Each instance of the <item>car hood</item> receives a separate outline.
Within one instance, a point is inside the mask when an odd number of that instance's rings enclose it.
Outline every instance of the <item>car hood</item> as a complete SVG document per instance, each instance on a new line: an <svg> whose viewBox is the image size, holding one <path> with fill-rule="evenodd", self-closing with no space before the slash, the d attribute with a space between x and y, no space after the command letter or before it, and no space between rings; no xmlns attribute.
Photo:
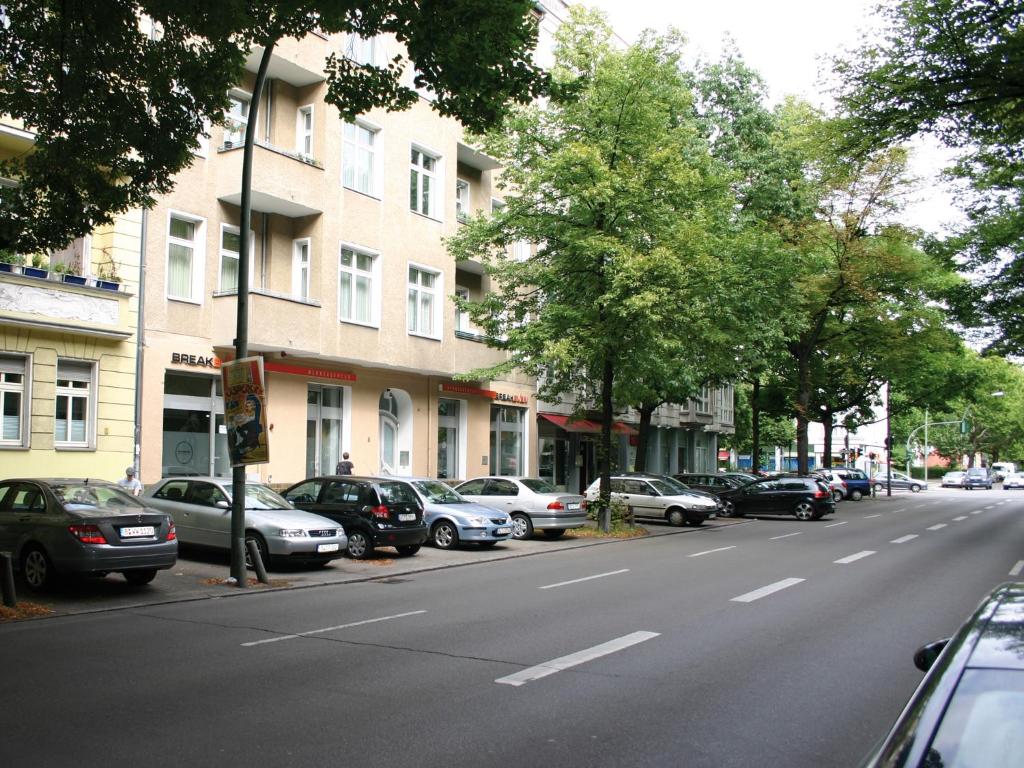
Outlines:
<svg viewBox="0 0 1024 768"><path fill-rule="evenodd" d="M676 499L692 504L696 503L700 506L711 508L717 507L717 499L714 495L698 491L686 491L664 496L661 498Z"/></svg>
<svg viewBox="0 0 1024 768"><path fill-rule="evenodd" d="M424 503L425 513L433 515L445 515L453 517L466 517L475 516L508 518L506 513L483 504L469 501L449 503L440 503L427 501Z"/></svg>
<svg viewBox="0 0 1024 768"><path fill-rule="evenodd" d="M309 529L338 528L341 524L323 516L297 509L246 509L245 514L248 524L263 524L271 526L290 527ZM224 512L230 513L229 509Z"/></svg>

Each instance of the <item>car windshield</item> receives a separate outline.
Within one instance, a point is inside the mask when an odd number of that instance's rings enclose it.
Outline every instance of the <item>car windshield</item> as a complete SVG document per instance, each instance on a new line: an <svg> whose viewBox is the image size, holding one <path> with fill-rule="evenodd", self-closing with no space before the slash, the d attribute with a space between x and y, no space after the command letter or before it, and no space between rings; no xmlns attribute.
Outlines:
<svg viewBox="0 0 1024 768"><path fill-rule="evenodd" d="M686 491L691 491L690 487L678 479L667 476L666 477L657 479L658 481L666 484L675 489L675 493Z"/></svg>
<svg viewBox="0 0 1024 768"><path fill-rule="evenodd" d="M120 507L145 508L142 503L116 486L100 485L94 485L87 483L63 483L49 486L55 495L66 507Z"/></svg>
<svg viewBox="0 0 1024 768"><path fill-rule="evenodd" d="M557 493L557 490L549 482L535 478L524 478L519 481L530 490L536 493Z"/></svg>
<svg viewBox="0 0 1024 768"><path fill-rule="evenodd" d="M731 479L737 481L741 484L745 484L754 482L760 478L753 475L738 473L734 473L724 476L728 479Z"/></svg>
<svg viewBox="0 0 1024 768"><path fill-rule="evenodd" d="M246 484L246 509L293 509L292 505L277 493L265 486L257 484Z"/></svg>
<svg viewBox="0 0 1024 768"><path fill-rule="evenodd" d="M445 484L439 481L431 480L425 480L423 481L414 481L413 484L424 496L430 502L441 504L449 504L465 502L466 500L455 491Z"/></svg>
<svg viewBox="0 0 1024 768"><path fill-rule="evenodd" d="M661 495L675 495L688 490L681 482L670 483L664 479L649 478L648 481Z"/></svg>

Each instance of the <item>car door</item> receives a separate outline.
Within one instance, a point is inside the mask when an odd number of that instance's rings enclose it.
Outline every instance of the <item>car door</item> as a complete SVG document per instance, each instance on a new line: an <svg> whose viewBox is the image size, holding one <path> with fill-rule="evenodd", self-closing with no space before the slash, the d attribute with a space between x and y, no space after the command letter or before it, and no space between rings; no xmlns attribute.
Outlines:
<svg viewBox="0 0 1024 768"><path fill-rule="evenodd" d="M154 507L170 515L175 525L177 538L182 542L188 544L204 544L201 526L187 502L188 482L185 478L166 481L160 485L146 501L151 502Z"/></svg>
<svg viewBox="0 0 1024 768"><path fill-rule="evenodd" d="M778 483L774 480L765 480L752 483L745 487L733 497L734 503L738 511L744 514L753 513L773 513L777 501L775 497Z"/></svg>
<svg viewBox="0 0 1024 768"><path fill-rule="evenodd" d="M42 525L50 517L46 513L46 499L41 488L34 484L19 482L0 484L0 551L15 552L21 541L37 526Z"/></svg>
<svg viewBox="0 0 1024 768"><path fill-rule="evenodd" d="M329 480L323 488L320 501L312 511L339 522L347 531L353 528L358 528L368 533L373 533L370 521L372 502L368 499L361 504L361 490L372 487L367 484L345 479ZM367 507L367 511L363 512L363 507Z"/></svg>
<svg viewBox="0 0 1024 768"><path fill-rule="evenodd" d="M623 487L623 498L626 504L632 507L634 515L638 517L655 518L660 519L664 517L664 511L659 503L661 498L650 484L643 480L632 478L627 478L622 481Z"/></svg>
<svg viewBox="0 0 1024 768"><path fill-rule="evenodd" d="M523 506L519 501L519 488L513 481L496 478L492 478L487 480L483 490L482 503L508 512ZM522 511L532 514L535 510L523 508Z"/></svg>
<svg viewBox="0 0 1024 768"><path fill-rule="evenodd" d="M478 478L464 482L457 486L455 490L464 497L475 503L486 504L486 500L483 495L486 484L486 478Z"/></svg>
<svg viewBox="0 0 1024 768"><path fill-rule="evenodd" d="M776 491L773 496L773 512L778 513L790 513L799 501L810 496L813 492L809 490L807 482L799 478L782 479L778 482ZM821 481L822 485L828 488L827 482Z"/></svg>
<svg viewBox="0 0 1024 768"><path fill-rule="evenodd" d="M184 507L184 514L191 519L200 543L210 547L230 548L231 519L232 513L227 495L215 484L204 481L189 481L189 490Z"/></svg>

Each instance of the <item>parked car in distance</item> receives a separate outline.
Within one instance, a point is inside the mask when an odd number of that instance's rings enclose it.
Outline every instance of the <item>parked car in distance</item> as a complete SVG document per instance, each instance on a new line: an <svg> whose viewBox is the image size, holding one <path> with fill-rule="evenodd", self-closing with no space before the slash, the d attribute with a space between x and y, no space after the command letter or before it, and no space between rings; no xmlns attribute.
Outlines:
<svg viewBox="0 0 1024 768"><path fill-rule="evenodd" d="M835 502L830 487L815 478L806 476L784 476L776 478L764 478L723 494L723 500L727 499L732 502L732 507L728 514L742 516L750 514L759 515L792 515L801 521L814 520L835 512Z"/></svg>
<svg viewBox="0 0 1024 768"><path fill-rule="evenodd" d="M913 655L916 666L927 673L888 733L863 764L866 768L928 768L932 766L1018 766L1024 753L1024 583L1002 584L989 594L953 637L923 646Z"/></svg>
<svg viewBox="0 0 1024 768"><path fill-rule="evenodd" d="M1024 488L1024 472L1013 472L1005 477L1002 484L1003 489L1017 489Z"/></svg>
<svg viewBox="0 0 1024 768"><path fill-rule="evenodd" d="M733 503L726 492L736 489L756 480L754 476L742 476L738 473L680 473L672 476L692 489L711 493L718 497L719 505L717 512L726 517L733 515Z"/></svg>
<svg viewBox="0 0 1024 768"><path fill-rule="evenodd" d="M968 490L975 488L992 489L993 485L993 480L987 469L982 467L971 467L966 470L963 480L963 487Z"/></svg>
<svg viewBox="0 0 1024 768"><path fill-rule="evenodd" d="M963 488L963 480L966 473L962 471L952 471L944 473L941 482L941 487L946 488Z"/></svg>
<svg viewBox="0 0 1024 768"><path fill-rule="evenodd" d="M269 567L276 561L302 561L321 566L343 556L348 542L343 528L335 521L297 509L269 487L248 481L245 487L245 540L256 543L262 562ZM149 485L142 497L154 507L172 515L180 543L231 550L231 519L232 479L228 477L190 477L172 476ZM247 545L245 555L247 566L253 567Z"/></svg>
<svg viewBox="0 0 1024 768"><path fill-rule="evenodd" d="M831 478L840 478L844 484L844 498L854 501L858 501L871 492L871 482L868 476L863 470L853 467L834 467L822 471Z"/></svg>
<svg viewBox="0 0 1024 768"><path fill-rule="evenodd" d="M708 494L682 489L658 478L633 475L623 476L611 476L611 498L619 500L631 507L635 517L662 520L674 526L699 526L716 513L719 506L716 499ZM593 502L598 498L600 480L595 480L586 490L588 501Z"/></svg>
<svg viewBox="0 0 1024 768"><path fill-rule="evenodd" d="M829 487L832 493L833 499L837 503L845 499L847 495L847 487L845 481L837 475L831 474L824 470L815 470L808 473L809 476L819 480ZM798 475L780 475L780 477L793 476L800 476Z"/></svg>
<svg viewBox="0 0 1024 768"><path fill-rule="evenodd" d="M51 586L59 575L72 574L104 575L119 571L130 584L143 585L153 580L159 570L171 568L176 563L178 544L174 523L170 516L153 508L112 483L85 479L10 479L0 482L0 551L10 552L30 589L41 590Z"/></svg>
<svg viewBox="0 0 1024 768"><path fill-rule="evenodd" d="M311 478L292 485L281 494L289 502L298 508L330 519L342 525L347 537L347 552L352 558L363 559L370 557L377 547L393 546L401 557L415 555L427 539L428 530L423 518L423 504L409 480L390 477L340 476L333 475Z"/></svg>
<svg viewBox="0 0 1024 768"><path fill-rule="evenodd" d="M410 480L424 507L424 520L429 530L429 541L440 549L454 549L462 543L474 543L484 547L490 547L511 537L512 529L512 518L505 512L470 501L440 480L425 478L414 478Z"/></svg>
<svg viewBox="0 0 1024 768"><path fill-rule="evenodd" d="M918 480L900 472L892 471L890 487L895 490L910 490L916 493L927 489L927 483L923 480ZM885 472L875 473L872 479L873 486L876 492L880 492L885 490L887 486L887 477Z"/></svg>
<svg viewBox="0 0 1024 768"><path fill-rule="evenodd" d="M714 501L717 509L708 516L712 518L716 516L717 510L722 508L722 503L716 494L701 489L697 489L692 487L673 476L643 471L625 471L616 474L616 476L623 477L635 477L660 480L669 485L678 493L681 492L685 495L695 494L704 498L709 499Z"/></svg>
<svg viewBox="0 0 1024 768"><path fill-rule="evenodd" d="M991 473L996 482L1002 482L1007 476L1016 472L1017 468L1015 462L994 462L991 466Z"/></svg>
<svg viewBox="0 0 1024 768"><path fill-rule="evenodd" d="M468 480L455 487L456 491L468 500L507 512L512 519L512 537L516 539L530 539L535 530L540 530L549 538L561 537L566 530L581 527L587 522L586 499L583 495L560 492L544 479L518 476L486 476Z"/></svg>

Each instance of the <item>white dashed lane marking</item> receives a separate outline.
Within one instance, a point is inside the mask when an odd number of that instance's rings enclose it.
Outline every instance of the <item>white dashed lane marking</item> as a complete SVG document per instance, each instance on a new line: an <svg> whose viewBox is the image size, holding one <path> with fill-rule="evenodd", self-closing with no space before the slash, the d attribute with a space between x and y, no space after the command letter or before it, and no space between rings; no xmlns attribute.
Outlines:
<svg viewBox="0 0 1024 768"><path fill-rule="evenodd" d="M567 581L547 585L539 587L539 589L549 589L574 584L604 577L628 572L630 569L621 569L615 571L598 574Z"/></svg>
<svg viewBox="0 0 1024 768"><path fill-rule="evenodd" d="M795 532L774 537L772 536L770 540L776 540L790 537L800 535L803 533L798 531L799 532Z"/></svg>
<svg viewBox="0 0 1024 768"><path fill-rule="evenodd" d="M880 514L875 514L873 515L869 515L864 517L864 519L870 519L879 517L883 516Z"/></svg>
<svg viewBox="0 0 1024 768"><path fill-rule="evenodd" d="M510 675L496 679L494 683L518 686L533 681L624 649L657 637L659 633L644 631L639 631L596 646L531 667Z"/></svg>
<svg viewBox="0 0 1024 768"><path fill-rule="evenodd" d="M827 525L824 527L829 528L839 526L847 524L848 521L841 521L843 522L838 522Z"/></svg>
<svg viewBox="0 0 1024 768"><path fill-rule="evenodd" d="M918 538L918 534L909 534L891 541L890 543L899 544L905 543L917 538Z"/></svg>
<svg viewBox="0 0 1024 768"><path fill-rule="evenodd" d="M1019 576L1024 568L1024 561L1018 561L1014 566L1009 572L1009 575L1015 577Z"/></svg>
<svg viewBox="0 0 1024 768"><path fill-rule="evenodd" d="M860 552L834 561L835 564L849 564L877 553L874 551L862 551Z"/></svg>
<svg viewBox="0 0 1024 768"><path fill-rule="evenodd" d="M802 578L788 578L753 591L731 599L730 601L750 603L784 589L791 587L804 581Z"/></svg>
<svg viewBox="0 0 1024 768"><path fill-rule="evenodd" d="M968 516L964 515L953 518L953 521L956 522L962 521L968 519Z"/></svg>
<svg viewBox="0 0 1024 768"><path fill-rule="evenodd" d="M730 550L735 548L735 546L728 546L715 549L700 552L688 555L690 558L703 556L704 555Z"/></svg>
<svg viewBox="0 0 1024 768"><path fill-rule="evenodd" d="M925 530L934 531L939 530L943 528L947 527L947 524L941 523L929 527Z"/></svg>
<svg viewBox="0 0 1024 768"><path fill-rule="evenodd" d="M280 641L293 639L315 635L338 630L367 625L380 622L427 613L424 609L410 612L377 618L364 620L336 626L308 631L301 633L279 636L240 644L244 647L251 647Z"/></svg>

